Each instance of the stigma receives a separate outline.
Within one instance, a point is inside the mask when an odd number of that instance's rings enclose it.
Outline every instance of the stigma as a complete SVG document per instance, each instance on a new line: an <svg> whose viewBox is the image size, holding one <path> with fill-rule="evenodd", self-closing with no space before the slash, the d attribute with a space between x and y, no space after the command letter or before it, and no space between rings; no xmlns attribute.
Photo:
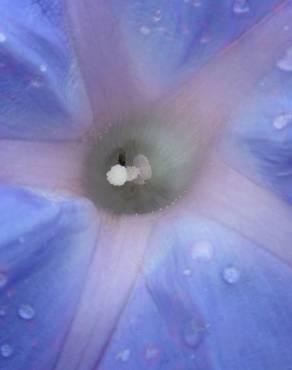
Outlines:
<svg viewBox="0 0 292 370"><path fill-rule="evenodd" d="M146 181L151 179L152 175L152 170L148 159L146 156L139 154L133 160L133 166L125 166L125 164L120 165L120 163L113 165L109 171L106 174L107 179L110 184L114 186L123 186L127 182L132 182L139 185L143 185Z"/></svg>

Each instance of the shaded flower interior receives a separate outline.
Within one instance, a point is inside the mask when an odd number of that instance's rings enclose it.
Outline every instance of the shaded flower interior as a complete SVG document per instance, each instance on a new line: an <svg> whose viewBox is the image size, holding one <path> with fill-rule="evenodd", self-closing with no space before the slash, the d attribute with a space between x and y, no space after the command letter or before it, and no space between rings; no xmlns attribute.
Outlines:
<svg viewBox="0 0 292 370"><path fill-rule="evenodd" d="M197 163L196 156L198 149L198 141L195 136L180 127L153 118L132 119L109 126L97 139L92 140L91 148L86 161L84 171L85 186L86 192L98 207L105 208L119 214L141 214L156 211L172 204L186 192L192 183Z"/></svg>

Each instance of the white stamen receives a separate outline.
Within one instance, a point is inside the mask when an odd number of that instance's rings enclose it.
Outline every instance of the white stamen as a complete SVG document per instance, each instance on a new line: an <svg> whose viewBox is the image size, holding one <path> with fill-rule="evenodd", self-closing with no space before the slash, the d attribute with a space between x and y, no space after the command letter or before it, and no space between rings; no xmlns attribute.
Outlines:
<svg viewBox="0 0 292 370"><path fill-rule="evenodd" d="M126 167L127 173L127 181L132 181L137 179L140 174L140 173L139 169L134 166L128 166L130 167Z"/></svg>
<svg viewBox="0 0 292 370"><path fill-rule="evenodd" d="M152 171L151 166L147 157L143 155L139 154L134 158L133 163L136 168L138 168L140 173L136 183L140 184L144 184L146 180L147 180L151 179L152 175Z"/></svg>
<svg viewBox="0 0 292 370"><path fill-rule="evenodd" d="M118 164L111 167L110 171L108 171L106 175L108 180L110 184L117 186L121 186L124 185L127 180L127 172L126 168Z"/></svg>
<svg viewBox="0 0 292 370"><path fill-rule="evenodd" d="M152 177L152 170L149 162L146 156L138 154L133 161L134 166L128 166L126 167L119 164L112 166L110 170L106 174L108 182L112 185L117 186L123 186L127 182L133 181L134 183L142 185L143 184Z"/></svg>

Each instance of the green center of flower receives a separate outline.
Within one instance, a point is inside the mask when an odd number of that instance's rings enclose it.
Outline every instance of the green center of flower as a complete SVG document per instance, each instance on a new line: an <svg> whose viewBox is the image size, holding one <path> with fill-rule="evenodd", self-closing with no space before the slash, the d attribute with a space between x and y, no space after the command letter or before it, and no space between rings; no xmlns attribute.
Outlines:
<svg viewBox="0 0 292 370"><path fill-rule="evenodd" d="M101 207L117 214L140 214L154 212L170 205L183 195L190 187L195 170L197 148L196 141L190 132L182 130L174 126L170 128L167 123L161 124L154 121L133 120L109 126L105 132L92 142L85 169L85 185L88 196L93 200L97 207Z"/></svg>

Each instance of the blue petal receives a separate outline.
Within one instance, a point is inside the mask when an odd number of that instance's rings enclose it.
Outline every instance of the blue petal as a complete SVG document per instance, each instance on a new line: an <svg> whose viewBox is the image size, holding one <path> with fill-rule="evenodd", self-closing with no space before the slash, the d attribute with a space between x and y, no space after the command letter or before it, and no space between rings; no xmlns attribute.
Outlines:
<svg viewBox="0 0 292 370"><path fill-rule="evenodd" d="M251 178L257 183L274 191L282 198L290 203L292 202L292 149L291 145L292 135L292 108L291 104L292 94L292 72L280 70L276 63L271 68L264 78L259 81L252 94L243 102L232 123L231 135L227 134L222 147L226 161ZM282 60L283 56L279 54L278 63ZM285 58L285 50L283 54Z"/></svg>
<svg viewBox="0 0 292 370"><path fill-rule="evenodd" d="M1 187L0 192L1 205L0 228L0 338L0 369L30 369L49 369L53 367L76 309L78 301L94 244L92 238L92 234L88 231L91 223L87 204L80 201L66 200L60 201L48 199L25 190Z"/></svg>
<svg viewBox="0 0 292 370"><path fill-rule="evenodd" d="M0 116L0 137L24 139L67 139L77 137L90 124L90 113L76 62L72 54L61 13L59 1L37 1L3 0L0 5L1 20L0 33L0 95L1 99Z"/></svg>
<svg viewBox="0 0 292 370"><path fill-rule="evenodd" d="M173 0L169 1L161 0L142 1L138 0L130 0L125 3L118 0L112 0L117 16L121 21L125 36L128 41L130 52L137 63L141 76L155 84L159 82L168 84L179 76L181 72L194 71L204 64L221 49L227 46L256 23L275 6L281 3L281 0L269 0L265 1L249 0L223 0L219 1L205 0Z"/></svg>
<svg viewBox="0 0 292 370"><path fill-rule="evenodd" d="M151 242L153 255L148 259L143 279L139 281L114 335L108 351L101 365L101 369L166 369L243 370L247 369L270 370L289 368L292 362L291 348L292 344L292 297L291 290L292 276L291 267L278 260L259 246L245 239L232 231L206 219L196 218L187 216L173 224L161 228Z"/></svg>

